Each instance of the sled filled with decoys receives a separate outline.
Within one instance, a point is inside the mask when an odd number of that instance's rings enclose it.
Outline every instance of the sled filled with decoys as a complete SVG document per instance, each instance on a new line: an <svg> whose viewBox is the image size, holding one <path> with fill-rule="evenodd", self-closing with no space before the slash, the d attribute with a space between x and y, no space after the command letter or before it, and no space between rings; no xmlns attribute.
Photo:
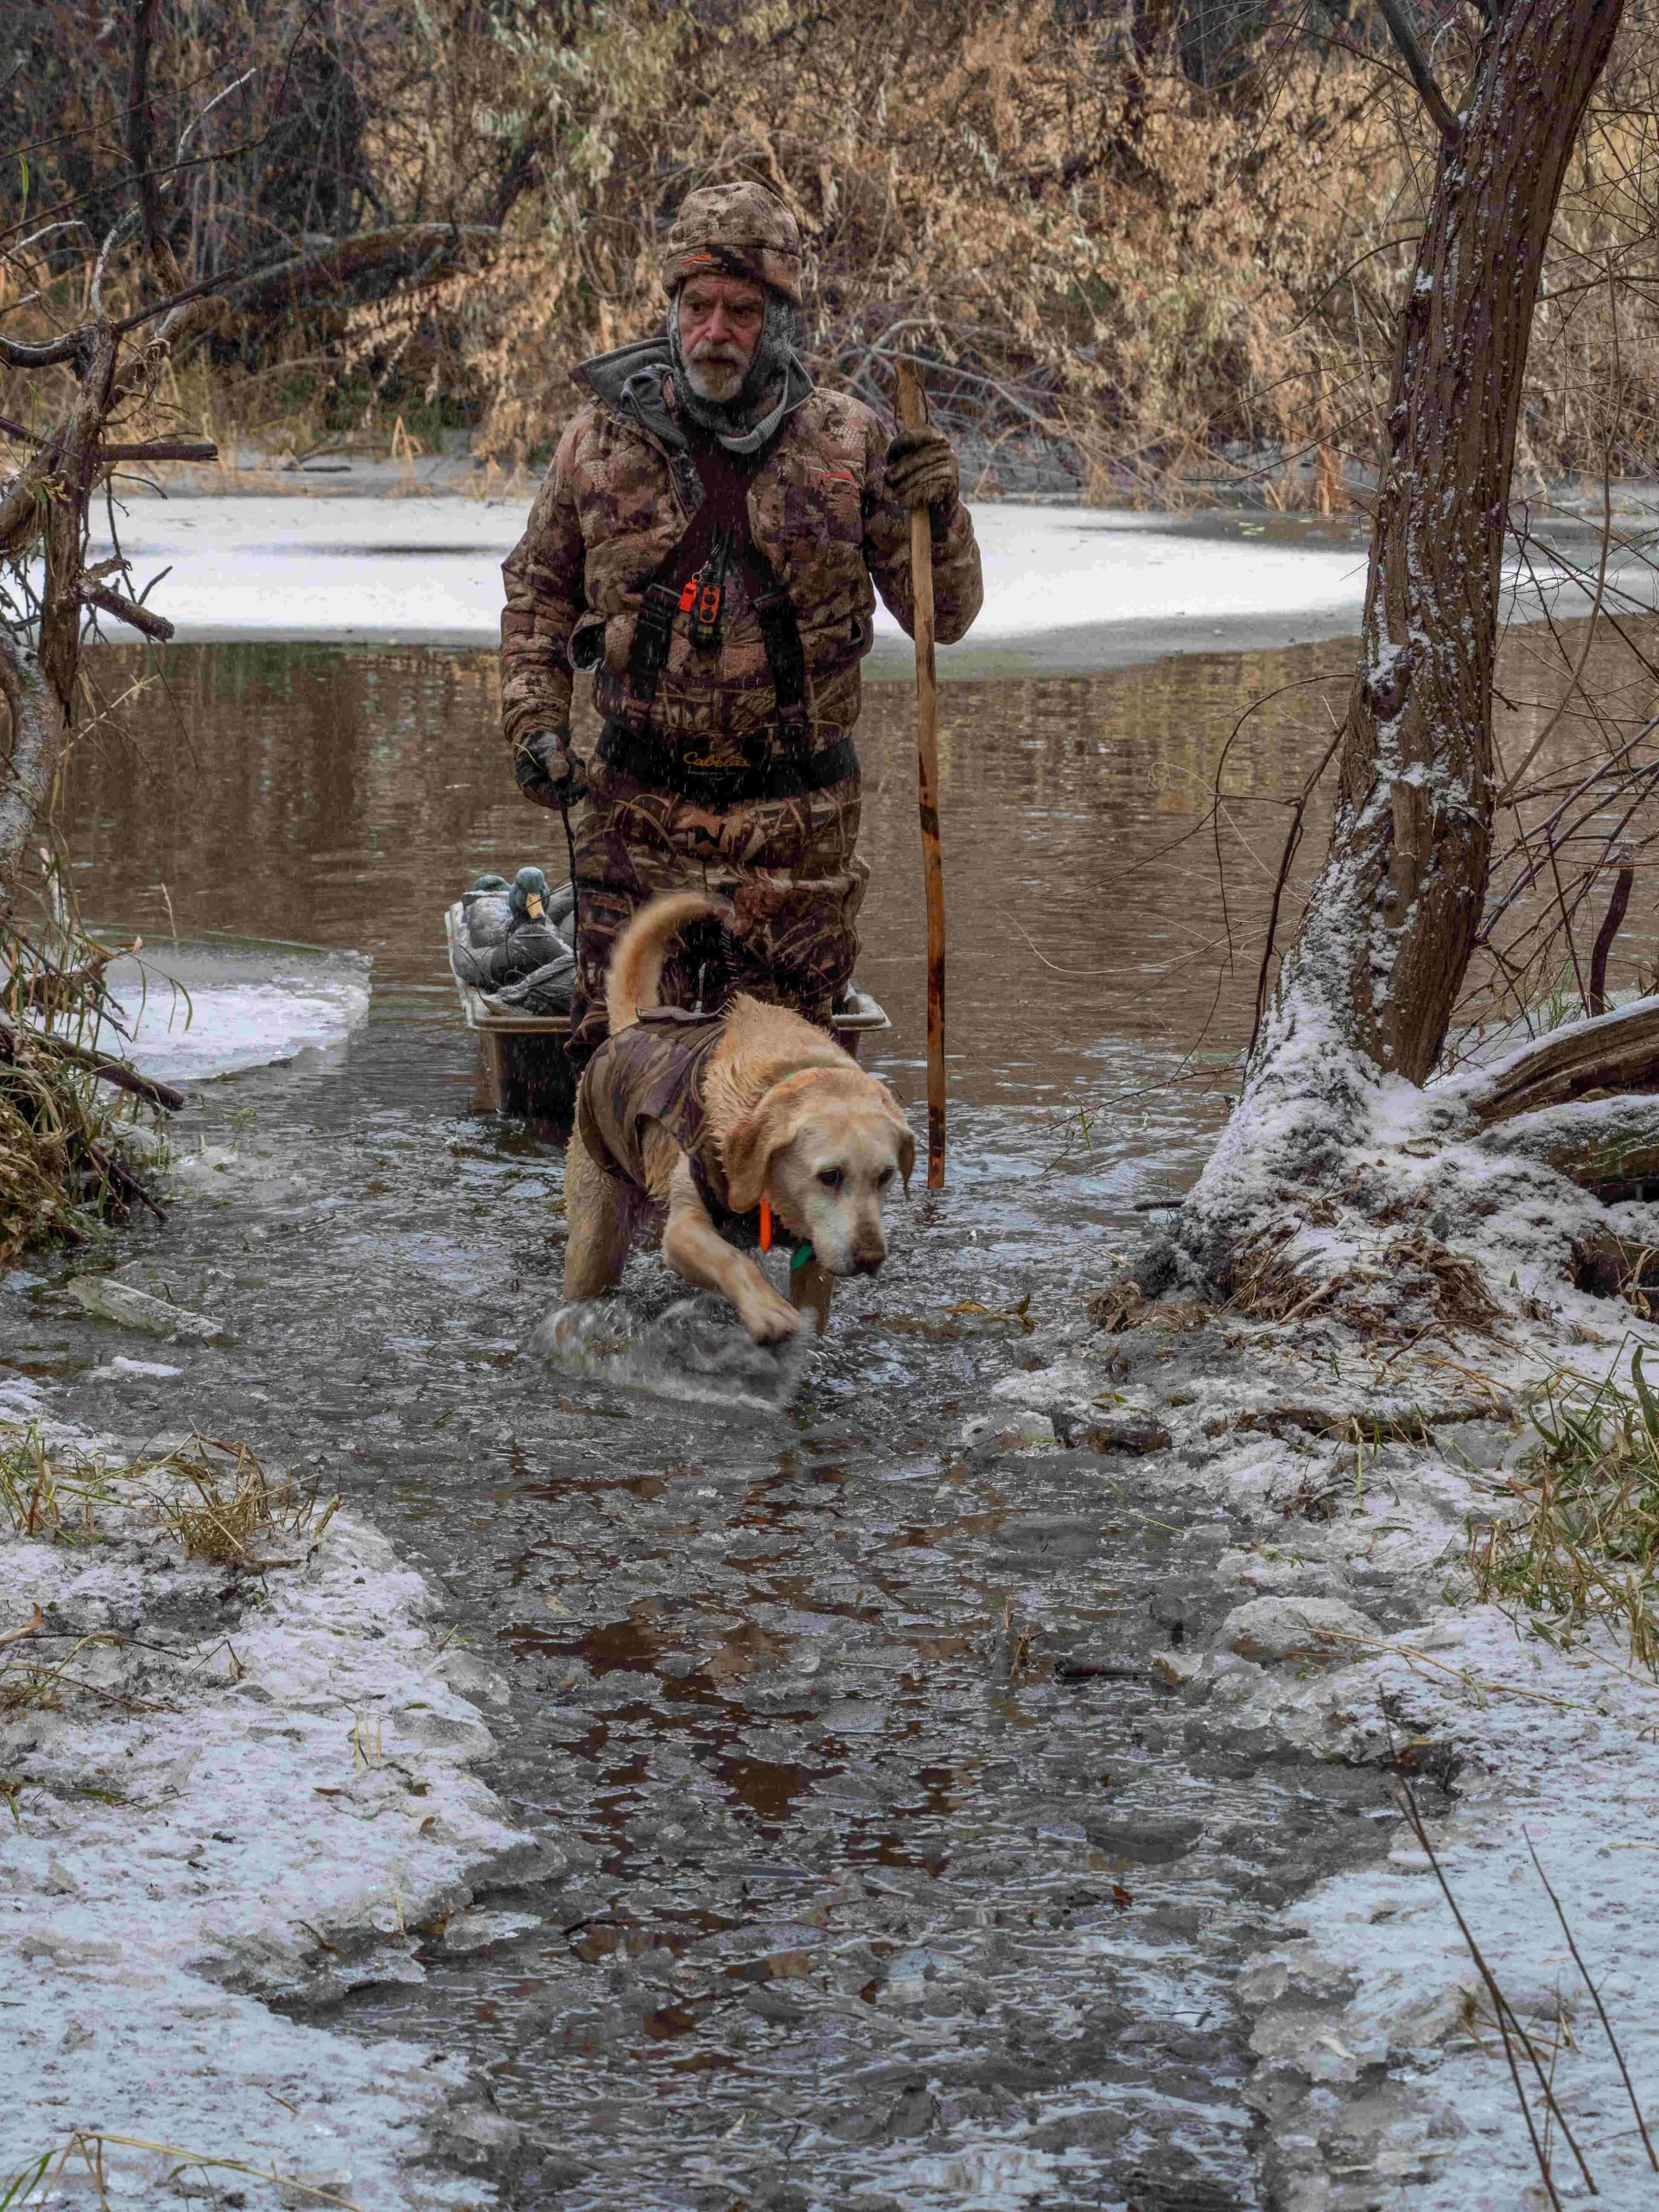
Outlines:
<svg viewBox="0 0 1659 2212"><path fill-rule="evenodd" d="M550 885L541 868L529 864L510 879L493 874L481 874L446 912L445 926L449 963L459 993L463 1018L479 1039L481 1090L486 1109L567 1130L574 1112L575 1077L567 1054L575 981L575 894L569 880ZM838 1042L856 1057L861 1035L891 1027L883 1007L854 984L834 1012L831 1027Z"/></svg>
<svg viewBox="0 0 1659 2212"><path fill-rule="evenodd" d="M496 874L483 874L446 911L445 924L449 963L459 992L463 1018L479 1039L481 1086L486 1109L534 1121L568 1124L574 1103L574 1080L566 1053L575 976L574 899L569 881L550 887L541 868L527 865L510 880Z"/></svg>

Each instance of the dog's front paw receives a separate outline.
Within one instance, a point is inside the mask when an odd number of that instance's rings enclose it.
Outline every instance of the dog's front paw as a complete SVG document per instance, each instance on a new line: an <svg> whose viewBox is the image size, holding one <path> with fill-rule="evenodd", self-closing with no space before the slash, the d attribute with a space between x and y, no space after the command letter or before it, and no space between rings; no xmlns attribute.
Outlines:
<svg viewBox="0 0 1659 2212"><path fill-rule="evenodd" d="M739 1303L739 1315L753 1342L762 1345L785 1342L798 1331L802 1315L766 1284L759 1291L750 1291Z"/></svg>

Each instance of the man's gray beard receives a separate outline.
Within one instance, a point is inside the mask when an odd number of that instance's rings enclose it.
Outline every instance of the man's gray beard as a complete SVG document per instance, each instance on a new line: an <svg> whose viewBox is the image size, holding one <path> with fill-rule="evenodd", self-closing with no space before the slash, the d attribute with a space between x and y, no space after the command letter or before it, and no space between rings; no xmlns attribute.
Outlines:
<svg viewBox="0 0 1659 2212"><path fill-rule="evenodd" d="M706 363L698 359L695 354L685 364L686 379L692 394L705 404L713 406L729 405L738 398L747 365L723 360ZM730 388L722 393L706 388L715 375Z"/></svg>
<svg viewBox="0 0 1659 2212"><path fill-rule="evenodd" d="M798 313L780 292L767 288L762 329L741 384L728 402L711 400L695 391L681 347L678 296L670 304L668 328L672 376L679 404L692 422L720 436L743 436L750 431L774 403L785 375L791 354L803 341L804 331Z"/></svg>

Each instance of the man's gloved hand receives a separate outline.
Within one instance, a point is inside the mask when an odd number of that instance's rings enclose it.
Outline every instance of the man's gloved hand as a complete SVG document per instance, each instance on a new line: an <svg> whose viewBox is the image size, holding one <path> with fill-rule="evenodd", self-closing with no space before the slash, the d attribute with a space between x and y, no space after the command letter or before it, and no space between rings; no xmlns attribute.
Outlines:
<svg viewBox="0 0 1659 2212"><path fill-rule="evenodd" d="M906 505L912 508L938 507L958 496L960 486L958 462L948 439L942 430L930 425L899 431L889 445L885 461L887 488Z"/></svg>
<svg viewBox="0 0 1659 2212"><path fill-rule="evenodd" d="M533 732L519 742L513 757L514 773L520 790L535 803L550 808L573 804L585 794L588 785L582 765L570 751L569 730Z"/></svg>

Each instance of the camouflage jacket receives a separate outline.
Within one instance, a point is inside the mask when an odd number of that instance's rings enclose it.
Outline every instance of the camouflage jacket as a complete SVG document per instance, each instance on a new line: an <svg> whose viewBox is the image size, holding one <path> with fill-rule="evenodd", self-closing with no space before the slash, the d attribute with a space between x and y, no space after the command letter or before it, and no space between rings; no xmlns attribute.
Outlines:
<svg viewBox="0 0 1659 2212"><path fill-rule="evenodd" d="M520 542L505 561L501 653L503 732L511 746L537 730L569 726L574 669L595 671L595 704L605 717L622 711L629 654L643 588L681 537L702 496L702 482L677 420L664 340L645 340L586 364L577 375L595 397L568 425ZM853 727L860 709L859 663L871 646L876 589L906 632L912 630L909 511L884 489L888 428L858 400L816 390L801 373L787 395L791 406L747 492L753 536L791 598L804 644L816 747ZM650 727L670 742L691 735L741 741L772 721L775 698L760 630L739 579L732 578L719 645L698 653L677 617ZM931 515L937 637L947 644L965 634L983 596L979 555L967 509L958 500Z"/></svg>
<svg viewBox="0 0 1659 2212"><path fill-rule="evenodd" d="M752 1244L759 1240L759 1215L735 1216L730 1208L719 1147L709 1127L703 1100L708 1059L725 1032L721 1016L694 1016L668 1008L643 1010L639 1022L602 1041L582 1074L576 1101L577 1128L590 1156L610 1174L642 1190L647 1189L645 1144L650 1125L660 1123L690 1159L699 1195L721 1232Z"/></svg>

